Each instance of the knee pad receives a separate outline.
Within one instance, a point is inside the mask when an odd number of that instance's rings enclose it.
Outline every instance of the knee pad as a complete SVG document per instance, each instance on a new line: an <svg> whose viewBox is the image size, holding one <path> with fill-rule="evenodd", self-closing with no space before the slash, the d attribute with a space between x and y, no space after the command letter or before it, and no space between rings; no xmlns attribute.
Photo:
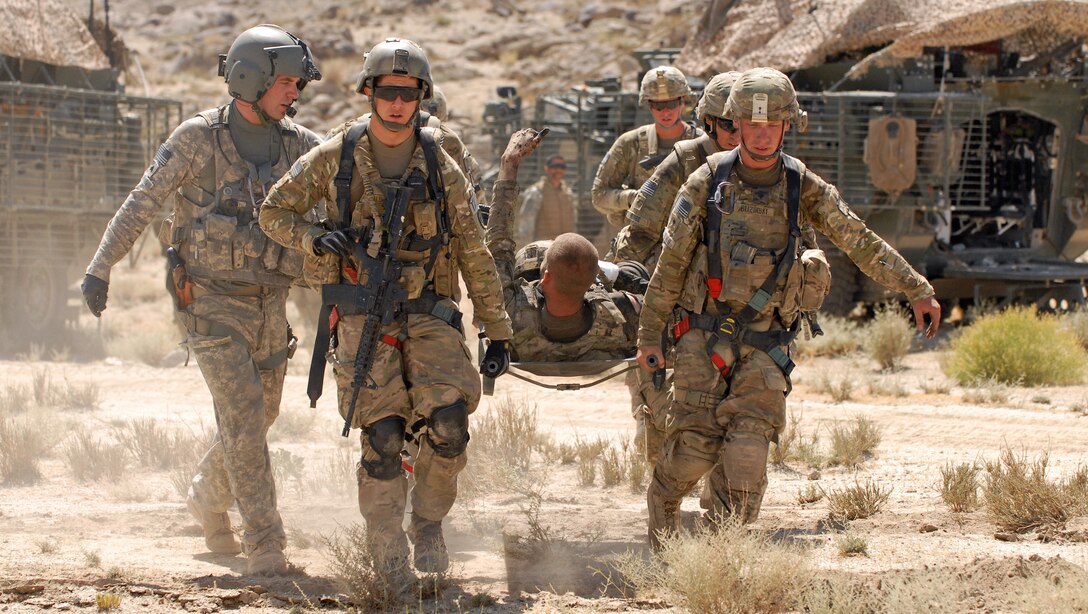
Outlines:
<svg viewBox="0 0 1088 614"><path fill-rule="evenodd" d="M743 428L729 433L722 447L720 464L730 490L752 493L759 493L763 492L770 439L773 429L758 429L752 430Z"/></svg>
<svg viewBox="0 0 1088 614"><path fill-rule="evenodd" d="M379 458L375 460L362 460L361 465L368 475L378 480L391 480L399 476L401 472L401 460L400 453L404 445L406 420L397 416L391 416L382 419L366 427L367 439L372 449Z"/></svg>
<svg viewBox="0 0 1088 614"><path fill-rule="evenodd" d="M437 455L446 458L454 458L464 454L470 437L468 430L468 407L464 399L449 405L435 409L427 422L428 430L427 441Z"/></svg>

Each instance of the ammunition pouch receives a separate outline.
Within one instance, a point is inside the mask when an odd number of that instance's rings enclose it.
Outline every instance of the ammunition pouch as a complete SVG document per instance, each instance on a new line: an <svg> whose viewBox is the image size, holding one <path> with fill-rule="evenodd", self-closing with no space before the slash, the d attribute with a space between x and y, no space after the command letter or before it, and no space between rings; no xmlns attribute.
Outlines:
<svg viewBox="0 0 1088 614"><path fill-rule="evenodd" d="M800 254L799 265L791 268L787 278L782 304L779 308L779 315L784 323L792 323L799 313L804 314L814 313L820 309L831 287L831 271L825 252L819 249L807 249Z"/></svg>

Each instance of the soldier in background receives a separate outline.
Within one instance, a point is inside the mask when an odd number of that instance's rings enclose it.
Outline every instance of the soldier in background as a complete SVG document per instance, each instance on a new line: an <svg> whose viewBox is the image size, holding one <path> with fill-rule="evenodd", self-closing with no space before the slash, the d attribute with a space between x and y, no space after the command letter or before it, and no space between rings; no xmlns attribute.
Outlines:
<svg viewBox="0 0 1088 614"><path fill-rule="evenodd" d="M599 165L592 188L592 203L594 208L606 217L607 223L597 239L598 248L607 246L625 223L625 216L639 189L671 150L676 142L695 138L703 133L698 128L682 121L685 105L693 93L684 74L673 66L652 68L644 76L641 83L638 104L648 106L655 122L631 130L621 135L612 146Z"/></svg>
<svg viewBox="0 0 1088 614"><path fill-rule="evenodd" d="M424 124L440 130L440 146L456 161L470 183L479 204L485 204L485 195L482 183L482 170L478 162L468 149L461 138L449 126L449 109L447 99L441 90L436 85L432 98L424 101L422 105L422 111L429 115Z"/></svg>
<svg viewBox="0 0 1088 614"><path fill-rule="evenodd" d="M234 554L244 550L250 574L278 574L287 572L284 529L279 513L266 439L267 431L277 416L291 343L285 308L288 288L302 271L302 256L268 240L255 221L267 191L303 154L321 142L314 133L288 119L302 88L321 76L305 43L277 26L263 25L244 31L221 58L220 73L225 79L234 102L198 114L180 125L159 150L152 165L112 219L88 268L81 288L90 311L97 317L105 310L111 267L123 258L166 200L173 199L174 207L160 234L183 260L192 297L176 293L175 300L188 330L187 346L194 355L212 395L218 433L212 447L202 459L189 491L188 507L202 526L207 547L215 553ZM227 510L236 500L243 522L241 547L233 534Z"/></svg>
<svg viewBox="0 0 1088 614"><path fill-rule="evenodd" d="M676 346L674 401L670 409L671 427L647 493L649 543L658 548L662 536L678 528L680 501L709 470L712 499L709 517L718 520L733 516L747 523L757 519L766 485L768 445L783 429L792 362L787 351L804 318L810 325L831 281L825 257L815 247L815 230L828 237L868 275L893 291L904 293L912 305L919 331L930 317L926 335L932 337L938 329L941 311L930 284L851 210L832 186L781 151L785 134L794 121L803 132L807 117L798 105L791 81L777 70L762 68L745 71L732 86L725 115L739 128L741 143L737 149L712 155L683 185L672 209L662 242L662 252L647 293L638 335L640 365L649 370L649 357L662 358L661 332L669 321Z"/></svg>
<svg viewBox="0 0 1088 614"><path fill-rule="evenodd" d="M576 217L575 202L572 190L564 180L567 168L566 161L561 155L553 155L547 159L542 177L521 195L521 208L518 219L518 244L524 245L532 241L550 239L561 234L576 232Z"/></svg>
<svg viewBox="0 0 1088 614"><path fill-rule="evenodd" d="M456 499L458 474L465 467L470 417L481 396L481 381L466 345L458 306L460 272L473 303L475 316L491 340L485 358L501 374L509 364L510 321L503 308L501 285L478 218L471 188L454 160L437 146L436 130L419 126L419 101L431 98L433 85L429 63L422 49L410 41L390 38L374 47L365 57L357 91L369 97L373 113L336 130L325 143L300 160L270 192L259 222L273 240L307 255L307 278L326 292L357 289L364 251L372 258L392 254L402 273L396 284L405 294L392 314L350 301L324 301L335 306L335 345L332 352L341 415L347 417L353 393L354 364L368 317L391 318L381 328L366 386L360 387L350 426L361 429L362 455L357 473L358 499L377 573L391 591L401 592L414 586L403 523L409 483L400 463L406 430L418 431L419 451L414 464L415 485L411 493L412 514L407 536L413 542L415 569L428 573L444 572L450 564L441 524ZM328 220L315 225L303 215L322 198L327 201ZM403 232L397 245L387 245L389 232L400 218L397 208L405 206ZM321 362L327 353L318 344L314 356Z"/></svg>

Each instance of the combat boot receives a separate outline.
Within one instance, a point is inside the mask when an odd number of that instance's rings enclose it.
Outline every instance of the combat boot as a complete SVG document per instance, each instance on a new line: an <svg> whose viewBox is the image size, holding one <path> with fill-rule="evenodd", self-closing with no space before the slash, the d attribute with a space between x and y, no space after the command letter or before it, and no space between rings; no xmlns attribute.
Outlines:
<svg viewBox="0 0 1088 614"><path fill-rule="evenodd" d="M426 573L440 573L446 571L449 566L448 551L444 540L441 521L432 521L424 518L413 512L411 518L411 523L408 530L408 535L414 546L414 565L417 570Z"/></svg>
<svg viewBox="0 0 1088 614"><path fill-rule="evenodd" d="M242 552L240 544L232 530L229 515L225 512L218 513L206 512L201 509L194 499L190 495L187 499L187 506L189 511L202 527L206 546L213 553L234 555Z"/></svg>
<svg viewBox="0 0 1088 614"><path fill-rule="evenodd" d="M648 538L651 548L656 551L661 550L661 539L678 531L680 524L679 512L681 501L662 497L655 489L653 482L648 490Z"/></svg>
<svg viewBox="0 0 1088 614"><path fill-rule="evenodd" d="M270 576L285 575L288 570L287 561L282 548L277 544L270 544L266 543L258 546L247 555L247 574L255 576Z"/></svg>

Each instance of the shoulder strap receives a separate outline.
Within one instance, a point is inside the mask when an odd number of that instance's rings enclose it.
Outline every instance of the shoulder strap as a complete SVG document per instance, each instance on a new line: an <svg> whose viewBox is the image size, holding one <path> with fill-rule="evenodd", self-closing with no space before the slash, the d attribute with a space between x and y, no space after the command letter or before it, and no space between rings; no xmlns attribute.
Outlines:
<svg viewBox="0 0 1088 614"><path fill-rule="evenodd" d="M367 131L369 124L369 119L363 119L346 130L344 134L339 163L338 171L334 179L334 185L336 189L336 204L341 216L340 223L340 228L347 228L351 222L351 199L350 190L352 177L354 173L355 163L353 153L359 140Z"/></svg>
<svg viewBox="0 0 1088 614"><path fill-rule="evenodd" d="M711 190L706 203L707 216L704 231L704 241L707 247L708 269L707 286L713 300L717 301L722 289L722 281L720 232L723 201L722 186L727 181L738 158L738 150L733 150L720 159L714 173Z"/></svg>
<svg viewBox="0 0 1088 614"><path fill-rule="evenodd" d="M438 228L443 244L448 244L449 238L449 224L445 204L446 196L441 175L441 170L438 160L438 145L432 129L419 129L416 134L422 147L427 167L427 182L436 203Z"/></svg>

